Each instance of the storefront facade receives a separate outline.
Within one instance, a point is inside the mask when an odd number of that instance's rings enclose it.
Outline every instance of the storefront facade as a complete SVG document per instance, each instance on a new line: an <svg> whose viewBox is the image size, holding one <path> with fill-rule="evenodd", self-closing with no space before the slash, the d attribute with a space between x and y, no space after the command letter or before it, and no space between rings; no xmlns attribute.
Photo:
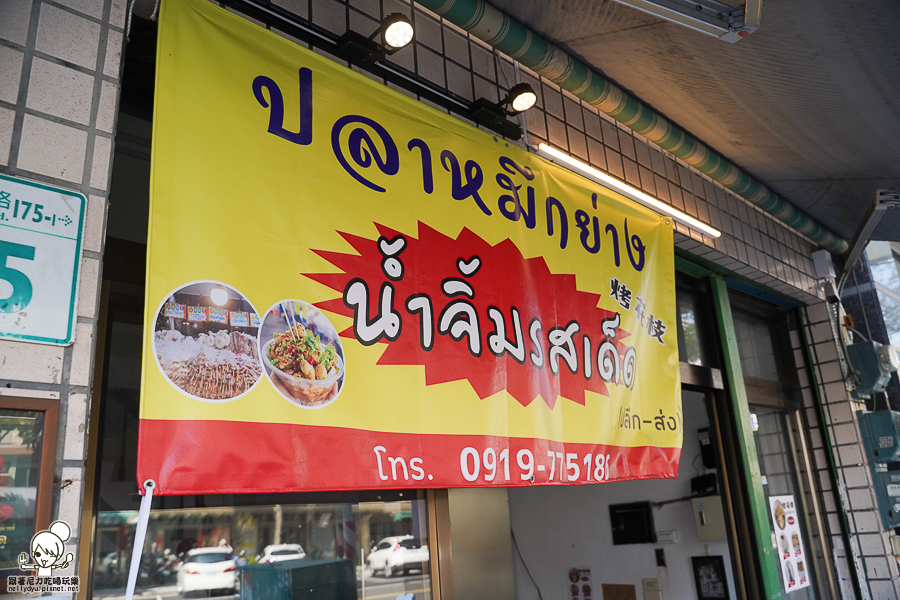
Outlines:
<svg viewBox="0 0 900 600"><path fill-rule="evenodd" d="M280 2L266 27L306 48L314 38L280 18L286 15L324 35L311 49L346 66L331 42L349 29L368 34L386 14L400 11L412 17L417 42L387 59L422 78L405 88L382 72L388 86L446 112L435 91L471 101L483 96L496 100L520 78L538 91L538 105L523 114L529 144L548 143L722 231L712 239L676 223L677 329L684 418L684 444L677 478L579 486L338 492L265 496L179 495L155 499L144 551L155 556L226 543L238 559L263 560L266 547L298 543L310 559L355 565L350 571L326 564L350 598L414 592L417 598L538 598L570 590L569 570L586 568L594 596L601 597L604 584L634 586L638 597L699 597L700 571L724 576L729 598L763 598L787 588L786 598L896 598L897 564L880 520L854 412L860 407L844 389L834 332L812 268L813 243L681 161L447 21L417 5L385 2ZM18 1L5 4L0 32L5 90L0 97L0 173L80 193L86 200L73 344L64 346L0 339L0 403L14 430L0 441L7 472L26 498L23 540L59 519L71 526L66 548L75 558L62 573L79 576L80 598L121 595L137 512L136 437L145 304L159 302L144 295L150 139L154 25L133 23L131 45L126 45L127 3ZM794 498L809 585L793 591L785 574L769 500ZM155 568L138 587L189 585ZM402 545L406 560L380 558L379 543ZM634 539L617 539L650 522ZM258 24L265 15L257 10L247 17ZM356 64L353 69L384 81Z"/></svg>

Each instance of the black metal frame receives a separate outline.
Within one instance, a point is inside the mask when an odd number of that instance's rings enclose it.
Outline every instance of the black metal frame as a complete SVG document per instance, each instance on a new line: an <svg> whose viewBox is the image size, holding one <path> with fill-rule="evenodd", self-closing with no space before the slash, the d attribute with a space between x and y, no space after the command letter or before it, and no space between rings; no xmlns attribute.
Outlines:
<svg viewBox="0 0 900 600"><path fill-rule="evenodd" d="M720 555L709 555L707 556L691 557L693 573L697 591L697 596L698 600L730 600L730 596L728 588L727 572L725 568L724 558ZM701 583L700 569L705 566L715 568L720 577L723 587L724 595L707 595L702 592Z"/></svg>

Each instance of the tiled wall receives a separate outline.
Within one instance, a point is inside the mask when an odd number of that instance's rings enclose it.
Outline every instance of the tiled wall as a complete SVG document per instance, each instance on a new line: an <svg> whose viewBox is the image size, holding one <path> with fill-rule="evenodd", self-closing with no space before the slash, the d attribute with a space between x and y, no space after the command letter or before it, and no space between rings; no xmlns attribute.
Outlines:
<svg viewBox="0 0 900 600"><path fill-rule="evenodd" d="M800 369L801 390L818 480L821 490L841 585L845 598L853 598L849 569L854 561L874 600L900 599L900 578L896 560L893 556L888 533L883 533L869 470L861 444L856 412L865 408L864 403L851 398L845 388L830 316L831 306L821 302L808 306L803 312L803 329L810 346L813 374L806 368ZM794 330L791 335L796 365L808 364L802 345L802 334ZM851 535L849 549L840 533L843 512ZM826 454L830 445L837 477L830 470ZM817 404L816 390L822 401L821 409Z"/></svg>
<svg viewBox="0 0 900 600"><path fill-rule="evenodd" d="M61 347L0 340L0 394L55 399L61 404L52 516L66 521L73 529L67 550L77 555L83 488L89 402L98 309L99 282L112 149L117 107L127 0L1 0L0 5L0 172L82 192L89 200L85 228L74 345ZM64 574L75 573L76 561Z"/></svg>

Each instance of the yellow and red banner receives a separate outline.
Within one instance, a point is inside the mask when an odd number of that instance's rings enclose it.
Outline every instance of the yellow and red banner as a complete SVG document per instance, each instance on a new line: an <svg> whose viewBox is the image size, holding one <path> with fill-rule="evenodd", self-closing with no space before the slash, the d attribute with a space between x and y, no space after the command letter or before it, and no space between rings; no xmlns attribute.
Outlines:
<svg viewBox="0 0 900 600"><path fill-rule="evenodd" d="M276 35L203 0L164 2L160 24L154 127L146 318L138 468L139 483L152 478L161 494L594 483L676 475L683 433L678 366L672 223L652 211Z"/></svg>

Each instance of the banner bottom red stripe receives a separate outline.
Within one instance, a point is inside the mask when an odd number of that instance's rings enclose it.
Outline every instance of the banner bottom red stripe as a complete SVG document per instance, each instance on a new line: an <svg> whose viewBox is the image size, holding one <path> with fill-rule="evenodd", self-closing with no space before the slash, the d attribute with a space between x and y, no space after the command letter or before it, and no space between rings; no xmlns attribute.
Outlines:
<svg viewBox="0 0 900 600"><path fill-rule="evenodd" d="M193 494L269 493L335 490L442 488L585 484L638 479L677 477L681 448L636 447L554 442L549 440L471 435L419 434L368 431L337 427L220 421L141 420L138 462L138 482L152 479L158 484L154 494L170 495Z"/></svg>

